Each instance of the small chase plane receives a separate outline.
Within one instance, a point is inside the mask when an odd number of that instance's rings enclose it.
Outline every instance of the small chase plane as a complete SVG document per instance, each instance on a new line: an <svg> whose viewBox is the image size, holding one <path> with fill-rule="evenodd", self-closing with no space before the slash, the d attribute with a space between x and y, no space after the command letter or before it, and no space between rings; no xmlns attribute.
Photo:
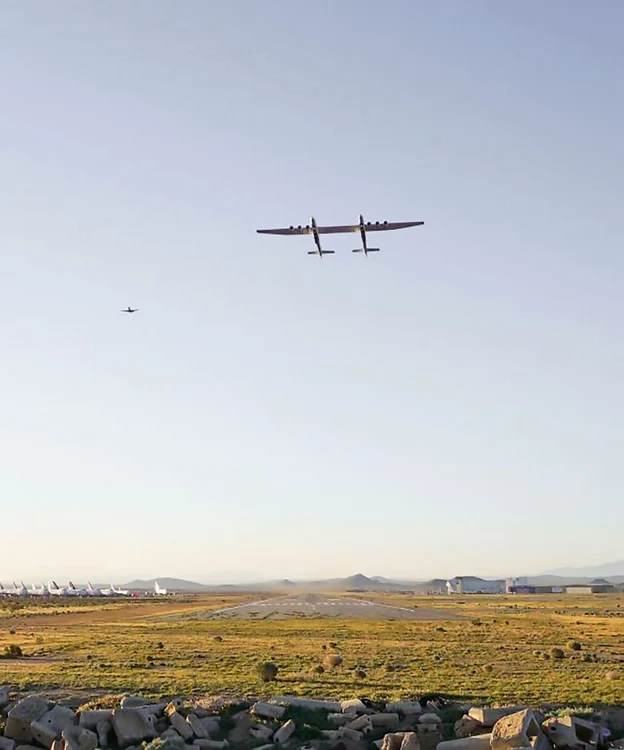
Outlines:
<svg viewBox="0 0 624 750"><path fill-rule="evenodd" d="M133 313L138 311L138 308L134 308L134 309L129 306L125 309L121 310L121 312L128 313Z"/></svg>
<svg viewBox="0 0 624 750"><path fill-rule="evenodd" d="M367 256L369 252L377 252L381 249L369 247L367 243L367 232L396 230L423 225L425 221L399 222L365 222L363 216L359 214L358 223L352 225L318 226L313 216L310 220L310 224L304 226L300 225L274 229L259 229L255 231L260 234L283 235L313 235L316 246L315 250L308 251L308 255L319 255L334 254L335 251L321 249L320 234L353 233L360 233L362 246L353 250L354 253L363 253Z"/></svg>

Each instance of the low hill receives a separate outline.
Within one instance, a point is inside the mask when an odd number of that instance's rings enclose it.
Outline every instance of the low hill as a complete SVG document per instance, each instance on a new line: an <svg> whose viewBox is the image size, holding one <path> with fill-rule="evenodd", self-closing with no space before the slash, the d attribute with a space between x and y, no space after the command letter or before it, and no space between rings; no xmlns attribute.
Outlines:
<svg viewBox="0 0 624 750"><path fill-rule="evenodd" d="M560 568L548 571L543 575L552 576L595 579L593 578L604 578L611 579L615 577L624 578L624 559L619 561L591 566L579 567L570 567Z"/></svg>
<svg viewBox="0 0 624 750"><path fill-rule="evenodd" d="M560 575L545 575L538 576L529 576L527 579L529 585L559 586L574 585L588 585L599 576ZM624 575L616 575L612 576L600 576L608 583L617 584L624 583Z"/></svg>

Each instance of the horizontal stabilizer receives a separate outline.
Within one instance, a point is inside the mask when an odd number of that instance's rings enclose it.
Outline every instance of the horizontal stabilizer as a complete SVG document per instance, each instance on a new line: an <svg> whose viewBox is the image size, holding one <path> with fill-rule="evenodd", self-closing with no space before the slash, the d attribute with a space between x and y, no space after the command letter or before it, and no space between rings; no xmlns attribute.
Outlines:
<svg viewBox="0 0 624 750"><path fill-rule="evenodd" d="M374 248L368 247L366 251L367 252L379 252L381 248ZM357 248L352 250L352 252L356 253L360 253L364 252L363 248Z"/></svg>

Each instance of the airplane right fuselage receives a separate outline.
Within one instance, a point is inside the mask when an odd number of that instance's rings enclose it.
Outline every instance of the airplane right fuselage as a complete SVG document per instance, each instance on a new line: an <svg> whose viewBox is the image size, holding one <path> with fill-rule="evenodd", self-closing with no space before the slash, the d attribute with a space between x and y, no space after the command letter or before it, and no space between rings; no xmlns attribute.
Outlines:
<svg viewBox="0 0 624 750"><path fill-rule="evenodd" d="M317 249L318 254L322 257L322 251L321 247L320 238L316 221L314 217L311 217L311 226L314 239Z"/></svg>
<svg viewBox="0 0 624 750"><path fill-rule="evenodd" d="M364 255L368 255L367 247L367 243L365 225L363 216L360 213L359 218L359 229L361 237Z"/></svg>

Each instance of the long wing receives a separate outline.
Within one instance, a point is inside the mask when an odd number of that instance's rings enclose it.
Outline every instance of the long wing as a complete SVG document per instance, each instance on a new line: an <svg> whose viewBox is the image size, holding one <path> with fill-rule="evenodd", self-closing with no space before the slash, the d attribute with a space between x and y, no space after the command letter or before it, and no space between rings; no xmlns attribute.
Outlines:
<svg viewBox="0 0 624 750"><path fill-rule="evenodd" d="M265 229L261 229L255 230L260 234L283 235L309 235L313 233L312 227L308 225L304 226L292 226L287 228ZM346 225L342 226L321 226L317 227L319 234L344 233L356 232L360 229L358 225Z"/></svg>
<svg viewBox="0 0 624 750"><path fill-rule="evenodd" d="M417 222L385 222L365 223L365 229L367 232L372 231L384 231L400 229L423 225L423 221ZM256 233L265 234L291 236L294 235L308 235L313 233L312 227L307 226L291 226L286 228L266 229L258 229ZM359 224L354 224L350 225L319 226L318 229L319 234L349 233L359 232L360 228Z"/></svg>
<svg viewBox="0 0 624 750"><path fill-rule="evenodd" d="M424 221L419 221L415 222L368 222L364 224L366 232L375 231L385 231L402 229L417 226L424 225Z"/></svg>

